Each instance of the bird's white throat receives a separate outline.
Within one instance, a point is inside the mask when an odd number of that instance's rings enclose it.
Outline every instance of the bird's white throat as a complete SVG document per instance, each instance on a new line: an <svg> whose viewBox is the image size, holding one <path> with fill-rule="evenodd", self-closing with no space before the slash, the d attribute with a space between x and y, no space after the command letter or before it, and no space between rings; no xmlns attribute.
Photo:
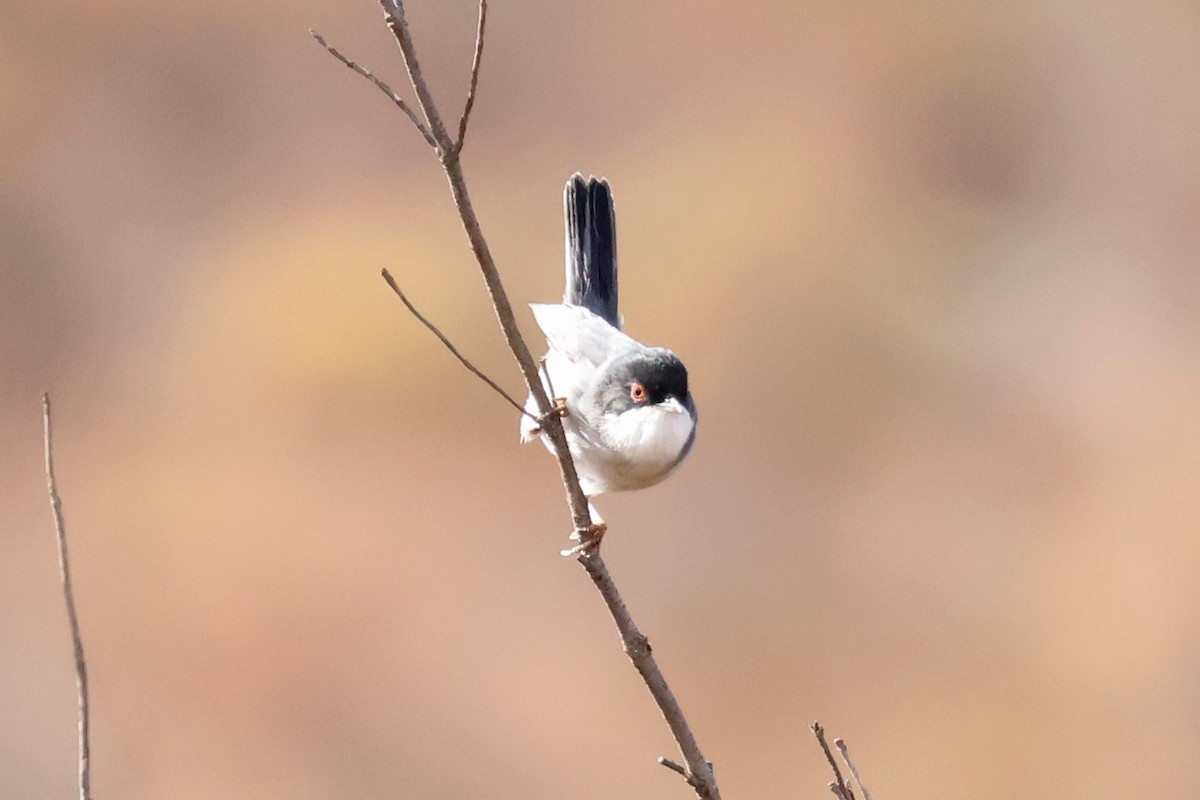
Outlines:
<svg viewBox="0 0 1200 800"><path fill-rule="evenodd" d="M694 422L692 417L677 399L671 398L662 404L632 408L620 414L606 425L605 438L612 449L620 453L631 464L645 469L647 473L669 470L677 461L681 452L692 434Z"/></svg>

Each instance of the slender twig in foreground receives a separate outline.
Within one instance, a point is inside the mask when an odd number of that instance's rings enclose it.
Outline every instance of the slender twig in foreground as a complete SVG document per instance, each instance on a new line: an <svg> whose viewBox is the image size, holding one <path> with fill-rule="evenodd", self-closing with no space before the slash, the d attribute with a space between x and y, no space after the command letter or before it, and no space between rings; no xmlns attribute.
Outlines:
<svg viewBox="0 0 1200 800"><path fill-rule="evenodd" d="M49 393L44 393L43 399L44 447L45 467L49 498L56 528L60 574L72 641L76 677L79 711L79 767L78 772L79 794L81 800L90 800L90 739L89 700L86 664L74 598L69 565L65 524L61 501L58 491L53 466L51 427L51 407Z"/></svg>
<svg viewBox="0 0 1200 800"><path fill-rule="evenodd" d="M517 325L511 305L472 204L461 165L460 152L474 99L483 44L486 0L482 0L470 89L460 124L458 140L451 140L420 67L402 0L378 0L384 11L385 22L397 41L420 108L428 124L433 147L447 177L460 219L479 267L504 337L539 411L539 422L555 453L575 530L586 536L592 527L591 515L567 443L561 419L540 378L538 367ZM596 547L581 553L578 559L598 588L620 633L625 650L653 696L678 745L687 767L681 771L701 800L721 800L711 766L703 756L677 702L653 659L647 639L636 628Z"/></svg>
<svg viewBox="0 0 1200 800"><path fill-rule="evenodd" d="M831 790L843 800L855 800L853 792L846 784L839 768L826 740L824 728L815 720L810 727L819 743L836 779L830 786Z"/></svg>
<svg viewBox="0 0 1200 800"><path fill-rule="evenodd" d="M834 745L839 751L845 764L851 773L863 796L864 800L871 800L869 792L863 783L858 770L849 755L847 747L843 739L839 738L834 740Z"/></svg>
<svg viewBox="0 0 1200 800"><path fill-rule="evenodd" d="M456 154L462 151L465 140L469 118L475 102L483 47L487 12L487 0L480 0L475 49L472 63L471 74L467 97L458 128L458 135L454 145L454 150Z"/></svg>
<svg viewBox="0 0 1200 800"><path fill-rule="evenodd" d="M383 268L382 276L409 311L428 329L432 332L459 361L464 367L483 381L521 413L537 419L534 415L525 410L512 396L485 374L477 368L459 352L453 343L432 323L417 310L399 287L387 269Z"/></svg>
<svg viewBox="0 0 1200 800"><path fill-rule="evenodd" d="M387 84L376 76L369 70L345 56L326 41L324 37L310 28L309 33L315 40L333 56L352 70L370 81L386 95L405 113L430 145L436 147L436 143L428 130L404 99Z"/></svg>

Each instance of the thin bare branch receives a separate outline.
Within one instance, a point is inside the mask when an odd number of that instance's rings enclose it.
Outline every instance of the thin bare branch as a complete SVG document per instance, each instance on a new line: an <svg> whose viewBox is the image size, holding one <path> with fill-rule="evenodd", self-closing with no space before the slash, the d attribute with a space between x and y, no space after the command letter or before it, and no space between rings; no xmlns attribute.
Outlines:
<svg viewBox="0 0 1200 800"><path fill-rule="evenodd" d="M536 420L536 416L527 411L507 392L489 377L477 368L461 354L452 342L432 323L417 310L399 287L388 270L385 267L382 271L382 276L409 311L428 329L432 332L459 361L468 370L483 381L518 411Z"/></svg>
<svg viewBox="0 0 1200 800"><path fill-rule="evenodd" d="M858 770L849 755L847 747L843 739L839 738L834 740L834 746L838 749L845 764L851 773L863 796L864 800L871 800L869 792L863 783Z"/></svg>
<svg viewBox="0 0 1200 800"><path fill-rule="evenodd" d="M72 586L68 555L65 522L53 467L50 396L47 392L43 396L44 448L45 468L50 503L56 528L60 574L72 641L79 711L79 744L78 779L80 800L90 800L90 726L88 685L86 663Z"/></svg>
<svg viewBox="0 0 1200 800"><path fill-rule="evenodd" d="M516 323L515 316L472 204L458 157L453 149L431 93L421 73L402 3L397 0L379 0L385 12L385 21L398 42L410 79L434 137L441 145L438 150L439 159L447 176L459 216L478 264L503 334L520 368L526 384L538 407L543 432L550 440L557 458L575 530L587 530L592 526L587 500L581 488L574 463L570 456L560 415L553 413L554 405L546 392L538 375L538 368Z"/></svg>
<svg viewBox="0 0 1200 800"><path fill-rule="evenodd" d="M379 0L385 15L385 22L394 35L401 50L404 63L419 104L429 126L439 152L439 157L444 163L447 156L454 155L454 143L450 140L427 83L423 77L403 5L402 0Z"/></svg>
<svg viewBox="0 0 1200 800"><path fill-rule="evenodd" d="M669 727L687 766L684 775L702 800L719 800L720 796L710 763L703 756L679 704L664 678L653 656L649 642L634 623L600 554L596 548L579 555L578 560L583 566L599 590L619 630L626 653L645 682Z"/></svg>
<svg viewBox="0 0 1200 800"><path fill-rule="evenodd" d="M455 142L451 140L420 68L402 0L379 0L388 26L397 41L419 105L428 124L459 215L489 293L498 322L539 411L539 422L556 455L575 531L589 531L592 527L591 516L566 439L562 421L539 376L538 366L518 328L513 310L472 205ZM651 654L647 640L635 626L596 547L580 554L578 559L600 591L621 636L624 647L650 691L673 734L686 764L685 774L701 800L721 800L711 767L703 756L677 702ZM460 143L477 81L477 64L482 51L485 10L482 6L470 94L460 126Z"/></svg>
<svg viewBox="0 0 1200 800"><path fill-rule="evenodd" d="M463 112L459 122L458 135L454 145L455 154L460 153L463 147L467 130L469 117L475 103L483 46L487 12L487 0L480 0L476 40L468 92Z"/></svg>
<svg viewBox="0 0 1200 800"><path fill-rule="evenodd" d="M326 41L323 36L310 28L309 33L324 49L350 69L368 80L378 88L386 95L406 114L431 147L437 148L437 144L430 132L403 98L369 70L344 55Z"/></svg>
<svg viewBox="0 0 1200 800"><path fill-rule="evenodd" d="M854 794L846 784L839 768L826 740L825 731L818 721L814 721L810 728L819 743L836 779L830 786L831 790L843 800L855 800Z"/></svg>

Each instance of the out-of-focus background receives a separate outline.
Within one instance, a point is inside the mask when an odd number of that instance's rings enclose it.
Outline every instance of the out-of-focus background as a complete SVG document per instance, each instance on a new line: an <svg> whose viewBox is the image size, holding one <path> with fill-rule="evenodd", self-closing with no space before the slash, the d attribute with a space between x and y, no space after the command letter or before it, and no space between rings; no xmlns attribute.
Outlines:
<svg viewBox="0 0 1200 800"><path fill-rule="evenodd" d="M561 293L561 184L576 169L608 176L618 200L623 310L633 336L674 347L689 365L702 423L687 465L660 488L599 501L612 530L606 557L686 709L728 798L827 797L825 765L806 728L816 717L849 742L876 798L1196 797L1200 782L1200 12L1191 2L938 2L551 2L494 3L476 112L464 158L477 209L531 342L542 344L523 305ZM399 56L373 2L50 2L8 7L0 44L0 798L69 797L75 774L75 689L41 462L40 392L55 398L57 453L92 681L95 796L125 798L686 797L678 777L653 763L672 744L583 571L557 555L570 525L551 457L516 442L517 418L408 316L378 276L386 265L425 312L514 393L520 391L437 164L397 109L308 38L309 26L401 87ZM412 0L409 16L445 115L456 121L467 78L476 11L470 0Z"/></svg>

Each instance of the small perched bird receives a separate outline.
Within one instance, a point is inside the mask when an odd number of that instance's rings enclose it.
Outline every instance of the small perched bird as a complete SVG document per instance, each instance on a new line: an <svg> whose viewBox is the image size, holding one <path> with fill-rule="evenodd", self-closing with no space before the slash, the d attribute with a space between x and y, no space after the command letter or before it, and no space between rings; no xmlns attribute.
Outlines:
<svg viewBox="0 0 1200 800"><path fill-rule="evenodd" d="M645 346L624 333L618 303L615 215L610 187L605 179L585 178L576 173L563 189L566 236L566 283L562 304L531 304L536 321L546 337L549 349L542 363L543 383L548 394L565 412L563 426L584 494L590 499L602 493L640 489L661 482L686 456L694 443L697 417L685 366L670 349ZM520 432L522 442L530 442L542 432L536 420L539 410L531 394L525 407L533 416L522 417ZM573 534L584 541L570 553L596 545L605 527L592 505L593 529ZM549 450L552 442L542 437Z"/></svg>

